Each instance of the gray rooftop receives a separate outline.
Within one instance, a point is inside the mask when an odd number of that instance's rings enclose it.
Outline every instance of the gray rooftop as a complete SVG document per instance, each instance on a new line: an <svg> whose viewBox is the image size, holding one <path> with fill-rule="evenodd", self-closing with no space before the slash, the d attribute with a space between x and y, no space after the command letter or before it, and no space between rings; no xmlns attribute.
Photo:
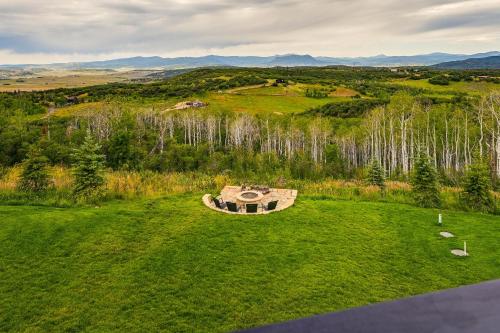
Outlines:
<svg viewBox="0 0 500 333"><path fill-rule="evenodd" d="M243 331L247 333L287 333L310 332L321 333L325 332L344 333L424 333L428 332L439 333L500 333L500 280L477 284L388 302L380 303L333 313L306 318Z"/></svg>

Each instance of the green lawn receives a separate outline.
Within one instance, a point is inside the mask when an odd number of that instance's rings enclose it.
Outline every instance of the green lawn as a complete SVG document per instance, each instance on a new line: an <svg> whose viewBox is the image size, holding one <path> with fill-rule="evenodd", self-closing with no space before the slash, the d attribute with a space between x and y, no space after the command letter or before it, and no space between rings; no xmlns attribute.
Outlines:
<svg viewBox="0 0 500 333"><path fill-rule="evenodd" d="M54 332L59 331L102 331L133 332L157 331L184 332L224 332L372 303L500 277L500 217L444 211L445 228L436 227L437 211L396 204L325 200L299 196L296 206L282 212L264 216L230 216L211 211L202 205L199 195L182 195L153 200L110 202L99 208L60 208L21 206L0 206L0 331ZM461 245L466 239L471 256L465 259L455 258L448 251ZM456 239L440 239L438 232L445 229L456 234Z"/></svg>

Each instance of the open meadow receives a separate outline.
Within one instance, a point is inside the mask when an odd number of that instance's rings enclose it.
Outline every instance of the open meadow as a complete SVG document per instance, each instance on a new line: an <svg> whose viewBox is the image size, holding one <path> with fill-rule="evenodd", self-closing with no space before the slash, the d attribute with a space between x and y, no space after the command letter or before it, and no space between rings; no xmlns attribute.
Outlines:
<svg viewBox="0 0 500 333"><path fill-rule="evenodd" d="M120 82L128 82L133 79L138 79L143 78L145 74L148 74L154 71L117 71L111 70L107 71L103 70L99 71L95 70L62 70L46 71L48 70L26 74L18 75L14 75L0 79L0 92L31 91L44 91L53 89L82 87Z"/></svg>
<svg viewBox="0 0 500 333"><path fill-rule="evenodd" d="M200 99L208 104L207 110L218 112L236 112L252 114L272 114L276 115L293 114L301 113L308 109L318 107L330 103L350 101L350 97L354 96L357 92L347 89L339 89L340 92L333 91L323 98L310 98L305 95L306 89L322 88L320 85L304 85L296 84L285 87L281 86L277 87L269 86L243 88L217 93L211 93L206 96L202 96Z"/></svg>
<svg viewBox="0 0 500 333"><path fill-rule="evenodd" d="M343 87L337 87L330 92L323 98L313 98L306 96L307 89L328 89L320 85L307 85L295 84L285 87L281 86L275 87L268 85L252 86L206 93L187 97L177 97L147 100L138 102L133 100L121 102L124 107L140 112L154 109L160 111L174 111L176 104L196 100L203 102L207 106L199 109L185 110L183 112L194 111L201 113L241 113L255 115L298 115L309 109L316 108L331 103L339 103L352 101L352 97L358 95L356 91ZM59 116L82 115L97 111L103 108L102 103L86 103L67 106L56 109L54 115Z"/></svg>
<svg viewBox="0 0 500 333"><path fill-rule="evenodd" d="M462 81L460 82L450 82L449 85L438 85L429 83L429 79L414 80L410 80L406 79L404 80L395 80L394 83L414 88L424 89L444 94L448 93L459 92L467 94L480 95L489 93L489 92L498 90L498 84L487 82L479 82L475 81L467 82Z"/></svg>

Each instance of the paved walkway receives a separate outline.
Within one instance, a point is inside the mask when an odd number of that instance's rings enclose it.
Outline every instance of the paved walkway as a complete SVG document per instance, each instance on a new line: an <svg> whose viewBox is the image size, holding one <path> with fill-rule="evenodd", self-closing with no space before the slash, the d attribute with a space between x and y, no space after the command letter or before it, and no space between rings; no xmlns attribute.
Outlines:
<svg viewBox="0 0 500 333"><path fill-rule="evenodd" d="M300 333L305 332L324 333L328 332L337 333L475 333L500 333L500 280L497 280L459 288L453 289L382 303L352 309L341 312L333 313L242 331L248 333Z"/></svg>
<svg viewBox="0 0 500 333"><path fill-rule="evenodd" d="M259 203L259 207L256 214L266 214L283 210L292 206L297 196L297 190L287 189L279 189L271 188L269 193L265 194L263 198ZM226 202L237 202L237 196L241 191L241 186L225 186L221 193L221 198ZM225 213L231 214L254 215L256 213L248 214L245 212L244 207L238 212L230 212L224 208L224 210L218 209L212 201L210 194L205 194L202 199L203 203L208 207L214 210ZM277 200L278 202L276 209L271 211L262 210L261 204L267 205L269 202Z"/></svg>

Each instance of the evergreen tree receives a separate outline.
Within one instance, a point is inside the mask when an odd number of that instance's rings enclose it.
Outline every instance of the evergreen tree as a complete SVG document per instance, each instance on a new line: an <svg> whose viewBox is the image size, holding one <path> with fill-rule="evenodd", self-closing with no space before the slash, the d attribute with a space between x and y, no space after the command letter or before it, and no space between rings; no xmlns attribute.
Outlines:
<svg viewBox="0 0 500 333"><path fill-rule="evenodd" d="M382 189L386 188L385 187L385 180L384 171L379 161L375 159L373 159L368 169L368 173L367 180L368 184L378 186Z"/></svg>
<svg viewBox="0 0 500 333"><path fill-rule="evenodd" d="M101 193L101 189L104 182L103 174L104 155L100 154L101 147L94 139L89 131L88 131L84 141L80 148L75 151L74 156L74 174L75 178L74 193L78 198L90 199L98 197Z"/></svg>
<svg viewBox="0 0 500 333"><path fill-rule="evenodd" d="M488 166L484 163L482 159L477 159L468 169L465 176L464 187L461 196L462 204L466 207L474 210L485 211L485 212L493 210L494 206L494 201L491 192L491 182L489 174Z"/></svg>
<svg viewBox="0 0 500 333"><path fill-rule="evenodd" d="M48 160L45 156L41 155L40 150L34 147L28 154L27 159L23 163L23 169L20 177L20 181L18 185L18 189L25 192L40 193L46 191L50 185L50 181L48 172L47 168Z"/></svg>
<svg viewBox="0 0 500 333"><path fill-rule="evenodd" d="M436 172L434 168L431 164L428 157L422 153L419 154L415 161L413 173L411 181L413 195L416 202L419 206L426 207L439 207L441 203L439 190Z"/></svg>

